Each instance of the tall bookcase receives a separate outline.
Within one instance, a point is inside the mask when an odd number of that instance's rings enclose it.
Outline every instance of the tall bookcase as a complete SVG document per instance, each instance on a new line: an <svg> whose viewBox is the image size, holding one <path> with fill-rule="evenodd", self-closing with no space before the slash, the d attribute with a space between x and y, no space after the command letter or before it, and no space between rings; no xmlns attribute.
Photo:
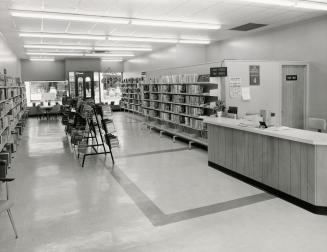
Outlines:
<svg viewBox="0 0 327 252"><path fill-rule="evenodd" d="M149 127L158 129L161 132L167 132L171 134L175 137L180 137L190 141L190 147L193 142L207 146L207 129L201 116L213 114L212 106L218 99L218 83L210 82L208 77L206 82L202 81L197 74L186 74L184 75L175 75L147 78L140 82L139 79L133 81L129 80L125 85L123 91L123 100L124 108L129 111L139 113L146 117L146 121ZM134 106L136 102L139 106ZM141 107L139 104L141 99Z"/></svg>
<svg viewBox="0 0 327 252"><path fill-rule="evenodd" d="M139 78L131 78L129 79L123 80L122 87L122 97L121 101L122 107L125 110L135 113L142 114L142 104L141 83L141 79Z"/></svg>
<svg viewBox="0 0 327 252"><path fill-rule="evenodd" d="M6 144L13 142L12 133L15 129L15 128L22 117L26 109L26 93L25 86L22 85L19 78L15 78L9 77L5 75L0 75L0 152L4 148Z"/></svg>

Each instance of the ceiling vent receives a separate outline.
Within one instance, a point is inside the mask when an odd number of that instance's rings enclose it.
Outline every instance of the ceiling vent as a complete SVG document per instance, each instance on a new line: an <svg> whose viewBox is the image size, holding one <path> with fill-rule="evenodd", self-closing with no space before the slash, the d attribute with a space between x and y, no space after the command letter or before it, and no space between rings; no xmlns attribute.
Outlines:
<svg viewBox="0 0 327 252"><path fill-rule="evenodd" d="M248 31L256 29L267 26L267 24L262 24L252 23L248 23L237 27L235 27L229 30L242 31Z"/></svg>

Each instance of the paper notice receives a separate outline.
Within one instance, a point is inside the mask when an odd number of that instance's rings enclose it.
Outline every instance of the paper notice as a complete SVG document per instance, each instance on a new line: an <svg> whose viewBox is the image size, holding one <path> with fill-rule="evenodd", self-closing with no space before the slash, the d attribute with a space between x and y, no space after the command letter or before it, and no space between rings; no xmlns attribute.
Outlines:
<svg viewBox="0 0 327 252"><path fill-rule="evenodd" d="M242 95L242 99L245 101L247 101L251 99L250 91L250 87L242 87L241 91Z"/></svg>

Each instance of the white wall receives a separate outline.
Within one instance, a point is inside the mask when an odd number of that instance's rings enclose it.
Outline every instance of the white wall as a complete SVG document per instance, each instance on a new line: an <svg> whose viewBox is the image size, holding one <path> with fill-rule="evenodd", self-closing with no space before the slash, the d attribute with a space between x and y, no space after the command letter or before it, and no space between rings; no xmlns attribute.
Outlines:
<svg viewBox="0 0 327 252"><path fill-rule="evenodd" d="M13 77L21 77L21 66L20 61L8 46L5 39L1 33L0 34L0 73L3 74L3 70L6 69L7 71L7 75Z"/></svg>
<svg viewBox="0 0 327 252"><path fill-rule="evenodd" d="M65 62L65 68L66 76L68 76L68 72L83 71L81 72L85 71L100 72L101 70L101 60L96 58L85 59L77 58L74 58L70 59L66 59Z"/></svg>
<svg viewBox="0 0 327 252"><path fill-rule="evenodd" d="M123 62L110 62L102 61L101 64L101 72L123 72Z"/></svg>
<svg viewBox="0 0 327 252"><path fill-rule="evenodd" d="M156 52L151 53L142 57L132 59L124 62L124 72L145 72L156 71L162 69L170 69L182 66L189 65L204 63L205 61L205 46L197 45L175 45Z"/></svg>
<svg viewBox="0 0 327 252"><path fill-rule="evenodd" d="M307 61L310 63L309 82L309 116L317 117L327 119L327 27L327 17L314 19L280 28L270 31L257 33L252 35L224 41L210 45L206 51L206 61L228 59L246 59L287 61L292 60Z"/></svg>
<svg viewBox="0 0 327 252"><path fill-rule="evenodd" d="M23 60L21 60L22 76L22 80L25 81L63 81L66 79L65 76L65 61L61 60L50 62Z"/></svg>
<svg viewBox="0 0 327 252"><path fill-rule="evenodd" d="M280 63L271 61L225 61L224 65L228 68L228 77L224 78L226 94L225 98L227 106L234 106L238 107L238 115L242 117L247 113L255 114L259 114L260 110L261 109L269 110L275 113L277 122L280 122L281 116L281 78L279 78L280 72ZM241 97L232 98L230 95L229 77L236 77L241 78L241 87L249 87L251 99L245 102ZM256 86L250 86L249 73L249 65L256 65L260 66L260 85Z"/></svg>

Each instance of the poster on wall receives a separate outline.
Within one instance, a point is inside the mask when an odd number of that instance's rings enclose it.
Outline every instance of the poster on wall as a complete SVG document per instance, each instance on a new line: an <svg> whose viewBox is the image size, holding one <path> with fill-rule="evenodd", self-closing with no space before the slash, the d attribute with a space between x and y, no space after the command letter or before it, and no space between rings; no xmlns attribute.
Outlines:
<svg viewBox="0 0 327 252"><path fill-rule="evenodd" d="M241 96L241 85L242 81L240 77L230 77L229 80L229 89L230 97L232 98L236 98Z"/></svg>
<svg viewBox="0 0 327 252"><path fill-rule="evenodd" d="M260 85L260 66L258 65L250 65L249 67L250 81L250 85L256 85L254 86Z"/></svg>

